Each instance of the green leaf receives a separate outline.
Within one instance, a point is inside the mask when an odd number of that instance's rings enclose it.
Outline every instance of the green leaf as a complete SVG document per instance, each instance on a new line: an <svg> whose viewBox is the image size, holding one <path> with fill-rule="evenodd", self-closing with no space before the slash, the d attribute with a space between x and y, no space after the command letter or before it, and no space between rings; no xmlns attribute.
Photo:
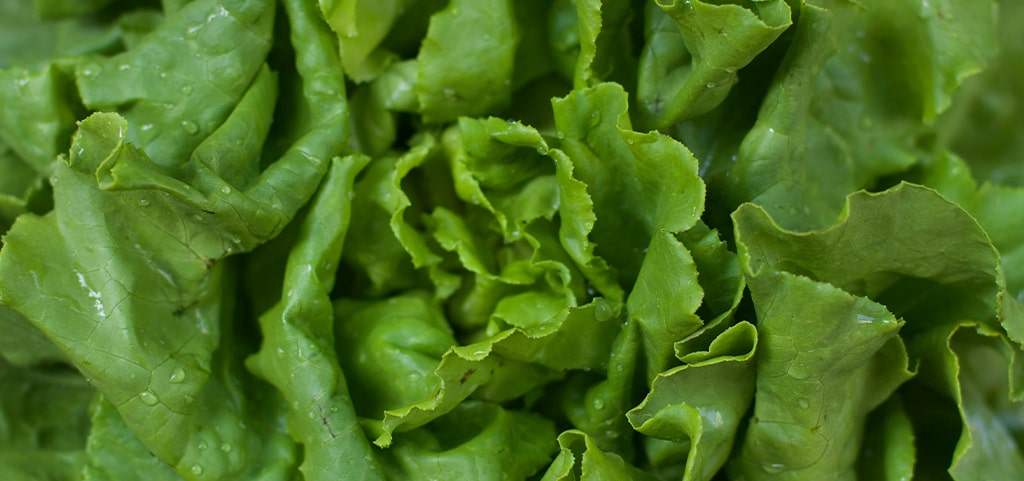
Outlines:
<svg viewBox="0 0 1024 481"><path fill-rule="evenodd" d="M803 4L791 44L760 107L756 122L744 138L725 187L731 206L750 200L767 208L783 227L805 229L825 227L839 212L846 194L873 184L879 177L903 172L917 162L918 150L914 140L927 132L926 124L947 107L953 91L966 76L977 71L994 48L992 8L990 2L862 2L856 5L844 1L824 2L828 9L811 4ZM970 39L959 43L954 38Z"/></svg>
<svg viewBox="0 0 1024 481"><path fill-rule="evenodd" d="M542 481L614 480L631 480L644 481L658 479L653 476L627 463L617 454L602 451L586 433L576 430L562 432L558 437L560 452L543 477Z"/></svg>
<svg viewBox="0 0 1024 481"><path fill-rule="evenodd" d="M1019 404L1010 403L1010 387L1001 369L993 369L993 366L1006 366L1014 355L1019 355L1019 350L985 327L970 323L937 327L910 343L911 351L921 357L921 376L926 383L955 402L963 426L949 465L949 474L957 481L996 479L1014 475L1024 469L1024 460L1019 447L1020 440L1013 427L1022 417Z"/></svg>
<svg viewBox="0 0 1024 481"><path fill-rule="evenodd" d="M631 26L634 17L630 0L580 0L574 2L576 13L573 24L566 24L567 28L576 27L571 38L579 52L575 55L575 69L572 77L574 88L579 89L594 86L601 82L612 81L631 87L636 81Z"/></svg>
<svg viewBox="0 0 1024 481"><path fill-rule="evenodd" d="M1021 81L1024 71L1014 60L1024 53L1024 44L1020 40L1020 33L1024 20L1024 9L1019 2L999 1L997 18L998 51L985 70L967 80L954 98L951 107L937 120L938 145L949 148L965 159L981 180L1020 187L1024 185L1024 171L1017 160L1022 152L1020 110L1016 107L1024 98L1024 87Z"/></svg>
<svg viewBox="0 0 1024 481"><path fill-rule="evenodd" d="M474 402L467 402L460 405L451 413L424 427L404 434L392 447L381 454L387 462L388 479L443 479L457 481L499 481L505 479L527 479L543 467L556 449L554 427L549 420L531 413L508 410L493 404Z"/></svg>
<svg viewBox="0 0 1024 481"><path fill-rule="evenodd" d="M325 20L338 35L338 42L342 65L347 75L357 82L372 80L395 58L394 53L380 47L381 43L390 31L399 16L413 2L409 0L367 1L354 0L321 0L319 4Z"/></svg>
<svg viewBox="0 0 1024 481"><path fill-rule="evenodd" d="M555 378L544 370L523 370L522 363L536 364L554 370L603 368L610 346L620 327L613 319L613 308L599 300L585 306L561 310L553 318L534 326L508 328L475 343L458 347L437 305L423 294L408 294L383 301L365 303L341 301L336 305L339 324L337 334L341 361L353 387L353 400L360 415L377 418L384 412L375 444L387 447L392 441L392 433L421 426L449 412L493 377L509 376L524 388L514 388L511 393L498 394L492 387L486 396L517 397L529 389ZM390 378L407 380L401 384L388 385L377 382L383 371Z"/></svg>
<svg viewBox="0 0 1024 481"><path fill-rule="evenodd" d="M699 328L702 322L693 315L700 303L701 294L693 261L685 246L673 236L693 227L703 209L704 185L698 176L696 161L685 147L674 140L655 132L644 134L633 131L627 115L625 94L618 85L607 83L575 91L566 98L553 101L555 120L560 132L560 148L572 161L572 176L585 183L593 199L594 211L593 238L597 244L595 251L616 270L619 285L634 287L626 302L629 313L643 327L648 380L665 368L672 355L672 344ZM599 290L605 287L591 279ZM614 300L616 292L605 293ZM587 265L579 257L576 264Z"/></svg>
<svg viewBox="0 0 1024 481"><path fill-rule="evenodd" d="M188 4L168 18L130 50L115 56L84 61L77 68L78 85L84 105L95 110L121 109L128 122L127 139L141 148L161 166L176 167L185 162L192 151L224 121L260 71L269 48L274 15L273 1L221 2L199 0Z"/></svg>
<svg viewBox="0 0 1024 481"><path fill-rule="evenodd" d="M803 479L825 477L854 480L853 470L863 435L863 426L868 413L890 396L901 383L910 377L906 350L897 333L901 323L880 304L848 294L832 286L785 272L768 271L747 278L757 313L759 345L754 415L747 427L740 452L729 467L734 476L780 479Z"/></svg>
<svg viewBox="0 0 1024 481"><path fill-rule="evenodd" d="M74 57L95 53L116 50L119 46L120 35L114 25L105 18L79 11L83 15L58 19L41 18L31 1L20 2L6 2L0 5L0 69L5 69L13 66L31 69L41 68L52 60L63 57ZM88 1L74 3L79 7L86 6Z"/></svg>
<svg viewBox="0 0 1024 481"><path fill-rule="evenodd" d="M138 475L144 472L148 478L161 481L178 481L182 479L172 468L151 454L125 423L118 413L117 408L101 395L97 395L90 408L92 428L89 434L87 463L84 467L81 478L90 481L112 481Z"/></svg>
<svg viewBox="0 0 1024 481"><path fill-rule="evenodd" d="M344 375L339 365L332 341L334 337L334 315L329 296L334 280L351 212L352 183L360 170L370 159L363 157L348 157L334 160L317 196L312 200L290 254L284 277L282 299L259 318L264 340L261 350L247 361L247 366L280 390L291 407L288 418L289 433L295 441L305 446L301 469L306 480L325 479L340 471L357 475L362 479L382 479L368 442L359 427Z"/></svg>
<svg viewBox="0 0 1024 481"><path fill-rule="evenodd" d="M921 179L924 184L934 188L969 212L983 228L1000 255L1004 274L1006 278L1006 299L1024 300L1024 219L1017 215L1024 207L1024 188L985 182L979 186L972 177L970 170L964 161L949 153L940 153L927 168Z"/></svg>
<svg viewBox="0 0 1024 481"><path fill-rule="evenodd" d="M895 481L913 478L917 449L911 421L907 414L905 405L897 395L887 401L879 408L870 414L866 424L867 428L858 465L858 478L886 481Z"/></svg>
<svg viewBox="0 0 1024 481"><path fill-rule="evenodd" d="M222 336L233 317L233 267L217 261L230 254L248 250L276 235L311 195L330 158L341 150L345 129L344 83L327 30L304 4L291 3L285 9L293 26L299 91L310 106L307 117L311 125L279 159L260 173L244 168L233 170L241 161L249 161L262 150L261 133L250 130L253 115L270 117L274 99L265 95L275 79L257 60L253 86L244 83L237 107L208 136L199 136L194 161L179 171L152 161L145 152L125 139L132 132L126 119L114 113L95 114L82 121L72 143L70 159L55 165L55 210L43 217L22 216L8 234L0 259L0 302L18 311L52 340L113 404L146 447L188 479L249 479L265 465L276 461L263 450L274 450L281 434L269 434L272 416L257 417L268 409L264 399L246 400L256 390L239 368L237 339ZM231 11L245 19L261 16L251 3L237 10L222 10L196 1L160 35L170 36L174 27L200 26L197 31L226 23L239 30ZM178 36L178 42L199 46L225 41L201 33L197 44ZM140 44L139 51L167 48L162 42L159 47ZM137 102L129 111L141 113L146 102ZM230 452L201 447L228 445ZM167 52L156 52L149 60L165 58ZM222 173L243 186L228 182ZM214 15L206 26L205 14Z"/></svg>
<svg viewBox="0 0 1024 481"><path fill-rule="evenodd" d="M737 81L737 72L775 41L791 24L789 6L783 0L715 4L710 2L668 0L648 3L645 9L645 45L639 64L637 96L641 106L642 125L662 128L708 112L719 105Z"/></svg>
<svg viewBox="0 0 1024 481"><path fill-rule="evenodd" d="M13 481L50 480L77 480L85 459L86 436L91 431L87 408L90 400L95 392L80 375L63 367L17 368L0 358L0 384L4 389L0 393L0 470L5 478Z"/></svg>
<svg viewBox="0 0 1024 481"><path fill-rule="evenodd" d="M685 458L684 480L710 480L726 462L730 454L737 430L754 396L754 362L758 336L756 328L752 324L741 322L719 335L704 352L693 352L684 357L684 365L659 374L652 384L650 392L641 404L627 413L630 423L637 431L651 437L671 441L676 449L671 454ZM654 466L684 461L678 458L649 454Z"/></svg>
<svg viewBox="0 0 1024 481"><path fill-rule="evenodd" d="M912 355L926 365L944 349L918 347L970 320L990 336L1006 336L1004 350L1007 361L993 364L1016 366L1020 320L1015 301L1006 295L998 254L980 225L962 209L926 188L904 184L879 194L851 195L839 221L825 230L800 233L782 230L760 207L744 206L735 213L738 246L759 319L763 350L759 356L755 419L748 430L746 452L733 468L738 472L774 473L781 477L806 475L808 469L842 470L851 464L855 453L830 456L830 442L819 451L803 450L795 454L769 451L767 438L794 440L811 434L828 436L828 421L808 419L796 424L809 432L771 426L765 416L769 404L759 401L765 396L811 407L814 398L786 380L814 379L815 392L832 405L822 411L832 423L846 409L826 395L843 379L837 372L872 380L874 386L857 394L845 393L843 399L865 396L852 406L853 426L862 423L866 412L884 399L906 376L907 354L891 333L899 326L892 312L907 321L900 334L910 340ZM993 371L1002 384L1007 399L1019 399L1019 376L1013 367L1007 376L1000 370ZM921 367L921 376L936 386L934 369ZM832 321L793 326L805 317ZM819 347L803 344L832 338L835 342ZM908 471L908 462L884 470ZM951 393L950 382L942 381L939 391ZM842 361L824 359L837 349ZM888 311L877 303L850 294L867 296L888 306ZM970 445L962 437L958 454ZM880 329L871 337L857 331ZM842 367L849 362L862 363L855 369ZM949 394L960 405L959 395ZM841 335L833 337L820 329Z"/></svg>
<svg viewBox="0 0 1024 481"><path fill-rule="evenodd" d="M433 16L418 57L418 78L415 90L425 122L446 122L463 115L481 115L506 107L509 102L515 54L519 39L512 3L508 0L452 0L447 7Z"/></svg>
<svg viewBox="0 0 1024 481"><path fill-rule="evenodd" d="M58 64L51 64L36 72L15 68L0 70L0 101L5 107L0 114L0 141L7 144L24 163L43 175L49 175L59 153L67 151L79 107L69 66Z"/></svg>
<svg viewBox="0 0 1024 481"><path fill-rule="evenodd" d="M913 332L937 324L971 319L999 325L1018 343L1021 338L1022 320L1001 311L1006 295L999 255L987 235L973 218L960 207L944 199L933 190L911 184L903 184L880 194L857 193L851 196L840 220L827 229L802 233L783 230L760 207L744 206L733 215L737 225L738 250L749 276L765 269L779 269L827 283L853 294L874 299L886 305L895 315L908 321L907 329Z"/></svg>
<svg viewBox="0 0 1024 481"><path fill-rule="evenodd" d="M370 282L369 291L375 295L414 286L419 282L413 269L423 269L436 290L436 296L441 299L451 296L461 282L458 276L447 269L443 263L442 250L430 242L430 238L418 216L425 208L418 197L402 188L407 177L419 174L435 180L426 196L437 195L442 198L448 194L443 190L448 180L432 176L448 175L440 171L436 162L439 150L434 136L423 135L410 150L399 156L385 156L371 162L364 177L357 183L353 209L352 229L361 235L351 237L346 248L346 262L358 269Z"/></svg>

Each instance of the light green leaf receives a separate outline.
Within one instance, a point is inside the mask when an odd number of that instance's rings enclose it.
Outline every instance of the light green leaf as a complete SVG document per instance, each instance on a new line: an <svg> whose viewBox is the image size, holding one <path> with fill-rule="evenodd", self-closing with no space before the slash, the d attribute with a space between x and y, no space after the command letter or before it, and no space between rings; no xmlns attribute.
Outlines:
<svg viewBox="0 0 1024 481"><path fill-rule="evenodd" d="M509 102L515 54L519 39L512 3L508 0L452 0L446 8L433 16L418 57L418 79L415 90L425 122L449 122L462 115L481 115L506 107Z"/></svg>
<svg viewBox="0 0 1024 481"><path fill-rule="evenodd" d="M757 120L743 140L725 188L731 206L747 200L763 205L784 227L806 229L825 227L839 212L846 194L873 184L879 177L904 172L919 160L915 139L927 132L926 125L947 106L953 92L966 76L977 71L994 49L993 18L991 2L951 2L877 1L853 3L839 0L803 5L791 44L760 107Z"/></svg>
<svg viewBox="0 0 1024 481"><path fill-rule="evenodd" d="M329 159L342 148L345 128L344 82L326 29L306 6L296 2L285 6L295 34L296 66L301 82L295 85L309 107L306 116L313 128L301 134L280 159L261 172L231 169L262 150L260 134L247 129L254 114L269 117L274 103L264 90L275 78L257 61L258 73L250 89L246 80L237 108L207 137L199 137L194 161L177 171L153 162L144 151L127 141L129 123L116 113L95 114L82 121L72 143L70 159L55 166L55 210L43 217L23 215L9 233L0 258L0 302L18 311L52 340L113 404L146 447L188 479L251 479L266 464L277 462L263 450L273 450L281 435L268 433L272 417L249 417L267 409L262 400L250 400L253 379L238 370L237 338L220 337L233 318L233 268L218 259L250 249L276 235L313 193ZM209 6L213 24L236 21L230 12ZM235 13L260 16L250 3ZM238 178L244 188L220 178L221 173ZM187 16L202 13L203 2L196 2ZM228 445L230 452L202 447ZM182 20L168 23L183 28L190 24Z"/></svg>
<svg viewBox="0 0 1024 481"><path fill-rule="evenodd" d="M472 344L456 346L452 334L436 304L423 294L411 294L377 302L363 303L342 301L337 304L339 354L352 386L353 398L360 415L378 418L384 412L375 444L390 446L393 433L419 427L449 412L493 377L509 376L521 386L502 393L486 387L484 397L515 398L532 388L557 378L549 370L592 369L605 367L607 353L620 327L614 320L614 311L601 300L578 308L564 309L538 325L506 329ZM382 384L377 381L383 371L389 378L406 380L400 384ZM521 363L535 364L548 369L525 369Z"/></svg>
<svg viewBox="0 0 1024 481"><path fill-rule="evenodd" d="M0 113L0 141L6 144L26 164L42 175L49 175L59 153L67 151L71 134L74 129L77 112L80 108L74 88L70 66L53 63L39 71L30 71L18 68L0 70L0 101L5 107Z"/></svg>
<svg viewBox="0 0 1024 481"><path fill-rule="evenodd" d="M627 463L617 454L602 451L585 432L574 430L562 432L558 437L560 452L543 477L541 481L622 480L646 481L657 479L652 475L641 470Z"/></svg>
<svg viewBox="0 0 1024 481"><path fill-rule="evenodd" d="M628 314L643 327L648 380L665 368L672 355L672 344L699 328L702 322L693 315L699 305L701 296L692 258L685 247L673 236L694 226L703 209L704 185L698 176L696 161L685 147L672 139L655 132L643 134L632 131L626 111L626 95L618 85L606 83L587 89L577 90L566 98L553 101L556 122L562 139L559 148L567 154L572 163L572 175L586 184L593 197L594 212L593 237L597 244L594 250L616 270L619 285L634 287L627 301ZM586 261L575 258L582 269ZM599 290L604 287L591 279ZM616 293L605 293L614 300Z"/></svg>
<svg viewBox="0 0 1024 481"><path fill-rule="evenodd" d="M719 335L704 352L691 352L683 358L686 364L659 374L652 384L650 392L641 404L627 413L630 423L637 431L651 437L671 441L676 449L670 451L673 456L648 452L652 463L656 468L663 468L665 464L685 462L683 480L710 480L726 462L730 454L737 430L754 396L754 362L757 343L757 330L751 323L741 322Z"/></svg>
<svg viewBox="0 0 1024 481"><path fill-rule="evenodd" d="M542 468L550 459L557 447L554 441L555 432L553 424L549 420L531 413L509 410L493 404L477 402L467 402L461 404L451 413L422 428L406 433L390 448L382 453L386 463L389 479L442 479L456 481L499 481L507 479L527 479Z"/></svg>
<svg viewBox="0 0 1024 481"><path fill-rule="evenodd" d="M115 56L84 61L77 68L78 85L84 105L95 110L120 109L129 122L126 138L144 150L159 166L176 167L186 162L190 153L225 120L260 71L269 48L274 15L273 1L234 1L221 3L210 0L199 0L188 4L168 18L130 50Z"/></svg>
<svg viewBox="0 0 1024 481"><path fill-rule="evenodd" d="M777 0L718 4L700 1L663 0L647 3L645 10L645 35L647 39L639 64L637 95L641 107L642 125L660 128L706 113L720 104L737 81L737 72L775 41L791 24L789 7L785 1Z"/></svg>
<svg viewBox="0 0 1024 481"><path fill-rule="evenodd" d="M338 363L334 347L334 315L329 298L350 219L352 184L356 175L370 159L363 157L347 157L334 160L317 196L312 200L290 254L284 276L282 300L259 317L264 340L261 350L247 361L248 367L280 390L289 404L288 427L292 438L305 447L301 470L306 480L327 479L340 471L364 479L382 479L380 469L372 455L369 444L358 425L345 377Z"/></svg>
<svg viewBox="0 0 1024 481"><path fill-rule="evenodd" d="M630 29L635 16L632 9L630 0L577 0L568 4L575 3L576 17L572 23L566 23L565 28L577 27L570 37L574 44L573 48L578 50L575 56L575 69L572 77L574 88L579 89L594 86L601 82L612 81L631 87L636 81L633 50L633 40Z"/></svg>

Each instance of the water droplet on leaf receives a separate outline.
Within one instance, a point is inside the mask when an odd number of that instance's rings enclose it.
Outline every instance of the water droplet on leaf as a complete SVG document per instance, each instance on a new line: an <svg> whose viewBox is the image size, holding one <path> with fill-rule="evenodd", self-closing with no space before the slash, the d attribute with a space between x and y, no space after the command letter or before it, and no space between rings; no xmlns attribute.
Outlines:
<svg viewBox="0 0 1024 481"><path fill-rule="evenodd" d="M160 402L156 395L152 392L147 390L139 394L140 401L145 404L149 406L153 406Z"/></svg>

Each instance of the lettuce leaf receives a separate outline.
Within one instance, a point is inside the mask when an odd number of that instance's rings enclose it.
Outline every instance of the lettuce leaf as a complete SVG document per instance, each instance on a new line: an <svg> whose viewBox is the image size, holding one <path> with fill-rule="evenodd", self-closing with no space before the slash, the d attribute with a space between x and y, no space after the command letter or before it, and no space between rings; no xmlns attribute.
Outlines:
<svg viewBox="0 0 1024 481"><path fill-rule="evenodd" d="M1022 8L1013 1L899 0L160 0L34 0L0 5L0 342L0 479L173 480L542 480L1010 479L1024 468L1024 227L1018 120Z"/></svg>

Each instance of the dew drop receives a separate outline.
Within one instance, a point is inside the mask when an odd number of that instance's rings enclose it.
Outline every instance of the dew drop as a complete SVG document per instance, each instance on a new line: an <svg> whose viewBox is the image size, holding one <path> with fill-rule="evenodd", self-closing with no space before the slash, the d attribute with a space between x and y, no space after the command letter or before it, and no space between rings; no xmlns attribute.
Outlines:
<svg viewBox="0 0 1024 481"><path fill-rule="evenodd" d="M190 470L192 474L197 476L201 475L204 471L203 467L199 464L195 464L191 466Z"/></svg>
<svg viewBox="0 0 1024 481"><path fill-rule="evenodd" d="M198 125L194 122L190 120L183 120L181 123L182 128L189 134L195 134L199 131Z"/></svg>
<svg viewBox="0 0 1024 481"><path fill-rule="evenodd" d="M171 374L169 380L170 383L178 384L183 382L186 376L185 371L180 367L174 369Z"/></svg>
<svg viewBox="0 0 1024 481"><path fill-rule="evenodd" d="M149 206L150 205L150 201L148 199L144 198L140 198L138 202L139 205L143 207Z"/></svg>
<svg viewBox="0 0 1024 481"><path fill-rule="evenodd" d="M772 463L768 464L761 465L765 471L769 473L774 474L782 472L786 468L784 464L780 463Z"/></svg>
<svg viewBox="0 0 1024 481"><path fill-rule="evenodd" d="M197 446L198 449L201 450L206 450L208 447L207 443L204 441L200 441Z"/></svg>
<svg viewBox="0 0 1024 481"><path fill-rule="evenodd" d="M184 402L185 400L186 404L192 404L194 401L194 397L190 395L185 395L184 398Z"/></svg>
<svg viewBox="0 0 1024 481"><path fill-rule="evenodd" d="M594 408L598 410L602 410L605 408L605 404L603 400L599 399L594 399L593 404Z"/></svg>
<svg viewBox="0 0 1024 481"><path fill-rule="evenodd" d="M558 131L556 135L559 140L562 140L566 137L564 132L560 131Z"/></svg>
<svg viewBox="0 0 1024 481"><path fill-rule="evenodd" d="M159 400L156 395L152 392L147 390L139 394L139 398L141 402L149 406L153 406L157 404Z"/></svg>
<svg viewBox="0 0 1024 481"><path fill-rule="evenodd" d="M184 85L181 89L182 94L186 95L191 95L194 88L190 85Z"/></svg>
<svg viewBox="0 0 1024 481"><path fill-rule="evenodd" d="M613 317L614 313L611 307L608 303L602 300L595 301L594 314L595 319L599 322L603 322L607 321Z"/></svg>
<svg viewBox="0 0 1024 481"><path fill-rule="evenodd" d="M788 374L795 379L801 380L809 378L811 374L805 363L799 361L799 363L792 364L788 370Z"/></svg>
<svg viewBox="0 0 1024 481"><path fill-rule="evenodd" d="M99 73L100 67L95 64L89 64L84 66L82 70L82 75L88 78L92 78L96 77Z"/></svg>
<svg viewBox="0 0 1024 481"><path fill-rule="evenodd" d="M232 190L229 186L225 185L226 186L223 186L219 189L222 194L227 195L231 194Z"/></svg>
<svg viewBox="0 0 1024 481"><path fill-rule="evenodd" d="M796 401L800 408L805 409L809 408L809 403L807 399L803 398L798 398Z"/></svg>
<svg viewBox="0 0 1024 481"><path fill-rule="evenodd" d="M224 443L220 445L220 450L226 453L230 453L231 452L233 448L231 444L227 443Z"/></svg>

